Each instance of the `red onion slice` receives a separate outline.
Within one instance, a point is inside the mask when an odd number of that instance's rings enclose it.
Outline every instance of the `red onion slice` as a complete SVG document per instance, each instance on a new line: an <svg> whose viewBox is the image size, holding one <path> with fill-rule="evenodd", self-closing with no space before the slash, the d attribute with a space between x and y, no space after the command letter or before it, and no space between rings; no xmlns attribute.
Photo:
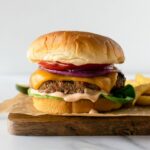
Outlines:
<svg viewBox="0 0 150 150"><path fill-rule="evenodd" d="M77 66L73 64L70 64L58 62L52 62L40 61L39 64L39 66L43 67L47 69L54 70L66 71L67 70L80 70L78 71L83 70L99 70L104 69L108 67L113 66L112 64L88 64Z"/></svg>
<svg viewBox="0 0 150 150"><path fill-rule="evenodd" d="M101 70L87 70L89 71L85 70L79 70L81 71L73 70L69 70L65 71L55 70L47 69L41 66L39 66L40 69L51 73L65 75L69 76L84 77L93 77L105 75L113 72L118 72L117 68L108 68Z"/></svg>

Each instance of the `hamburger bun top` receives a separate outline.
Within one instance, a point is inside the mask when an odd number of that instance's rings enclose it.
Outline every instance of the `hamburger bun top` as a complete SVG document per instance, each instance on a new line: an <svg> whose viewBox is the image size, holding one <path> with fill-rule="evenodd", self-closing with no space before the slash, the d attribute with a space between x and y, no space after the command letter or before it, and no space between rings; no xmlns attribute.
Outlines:
<svg viewBox="0 0 150 150"><path fill-rule="evenodd" d="M58 32L54 32L43 35L38 38L30 45L28 53L28 59L33 62L37 63L40 61L47 61L54 62L56 61L64 63L68 63L76 65L93 64L114 64L123 63L125 58L121 47L113 40L107 37L100 35L92 33L87 32L71 31L56 31Z"/></svg>

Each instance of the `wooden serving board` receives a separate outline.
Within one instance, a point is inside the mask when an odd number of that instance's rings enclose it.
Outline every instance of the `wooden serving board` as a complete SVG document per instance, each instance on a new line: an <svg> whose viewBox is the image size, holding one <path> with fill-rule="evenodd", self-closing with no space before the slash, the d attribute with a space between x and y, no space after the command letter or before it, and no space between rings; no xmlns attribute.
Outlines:
<svg viewBox="0 0 150 150"><path fill-rule="evenodd" d="M49 115L35 116L37 117L27 115L19 114L9 114L8 119L8 128L10 133L16 135L29 135L50 136L59 136L88 135L92 135L90 136L97 135L150 135L150 116L136 116L108 117L86 117L72 116L74 117L68 116L55 116Z"/></svg>

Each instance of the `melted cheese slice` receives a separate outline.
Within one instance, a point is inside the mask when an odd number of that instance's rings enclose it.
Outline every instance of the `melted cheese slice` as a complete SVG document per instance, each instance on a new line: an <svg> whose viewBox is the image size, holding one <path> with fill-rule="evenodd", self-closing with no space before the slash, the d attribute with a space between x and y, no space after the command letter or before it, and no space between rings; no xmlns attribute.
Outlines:
<svg viewBox="0 0 150 150"><path fill-rule="evenodd" d="M103 90L107 92L111 92L110 91L115 84L116 82L118 73L111 73L107 75L103 76L93 77L89 78L85 77L77 77L61 75L50 73L39 69L37 70L31 75L30 80L31 87L34 89L38 89L43 83L50 80L67 81L80 81L89 83L94 84L101 88Z"/></svg>

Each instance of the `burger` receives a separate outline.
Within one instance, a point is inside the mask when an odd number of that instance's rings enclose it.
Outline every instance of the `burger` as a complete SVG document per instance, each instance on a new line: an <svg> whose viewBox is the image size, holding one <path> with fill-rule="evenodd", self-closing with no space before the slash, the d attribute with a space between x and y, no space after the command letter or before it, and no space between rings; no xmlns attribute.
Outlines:
<svg viewBox="0 0 150 150"><path fill-rule="evenodd" d="M113 110L118 109L122 107L127 104L132 102L135 96L134 90L131 85L125 85L125 77L122 72L113 65L123 63L125 59L123 51L121 47L113 40L107 37L100 35L92 33L87 32L71 31L58 31L43 35L38 38L30 45L28 53L28 59L32 62L38 64L38 69L34 72L32 74L30 78L30 87L28 91L28 95L32 97L34 107L39 111L51 114L78 113L88 113L92 111L100 112L104 112Z"/></svg>

